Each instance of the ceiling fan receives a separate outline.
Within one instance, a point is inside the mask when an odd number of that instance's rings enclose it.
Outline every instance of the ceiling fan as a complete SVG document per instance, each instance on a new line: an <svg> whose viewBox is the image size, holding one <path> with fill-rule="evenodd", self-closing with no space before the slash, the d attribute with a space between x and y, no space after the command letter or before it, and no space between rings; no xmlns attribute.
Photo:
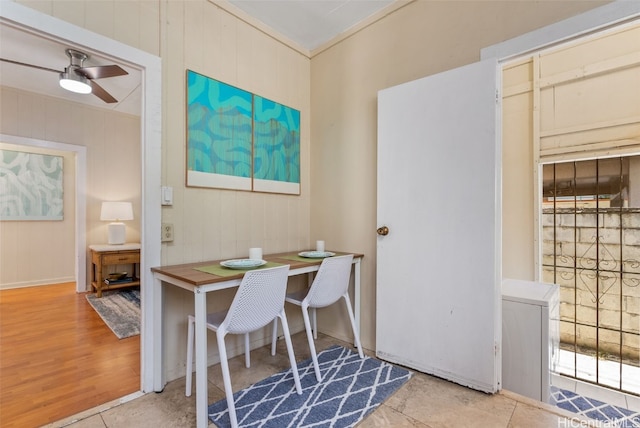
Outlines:
<svg viewBox="0 0 640 428"><path fill-rule="evenodd" d="M80 51L69 48L64 51L70 59L70 64L62 71L37 65L25 63L4 58L0 58L1 61L34 68L52 72L59 73L59 80L60 86L73 92L85 94L92 93L102 100L107 103L114 103L118 101L115 98L93 80L126 75L129 73L117 65L94 66L88 67L83 66L84 61L88 59L88 55Z"/></svg>

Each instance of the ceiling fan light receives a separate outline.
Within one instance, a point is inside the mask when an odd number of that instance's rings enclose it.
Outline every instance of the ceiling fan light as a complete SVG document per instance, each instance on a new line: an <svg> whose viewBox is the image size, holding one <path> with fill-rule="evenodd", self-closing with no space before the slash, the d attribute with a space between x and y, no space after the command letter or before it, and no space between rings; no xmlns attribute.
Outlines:
<svg viewBox="0 0 640 428"><path fill-rule="evenodd" d="M60 73L60 77L59 82L61 87L72 92L83 94L88 94L92 92L92 89L86 77L79 75L74 72L69 72L65 71Z"/></svg>

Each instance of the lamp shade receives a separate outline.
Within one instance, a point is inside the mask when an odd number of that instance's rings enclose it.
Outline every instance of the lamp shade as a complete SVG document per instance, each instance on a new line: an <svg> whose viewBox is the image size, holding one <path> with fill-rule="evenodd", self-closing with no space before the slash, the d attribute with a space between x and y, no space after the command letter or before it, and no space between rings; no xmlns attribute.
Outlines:
<svg viewBox="0 0 640 428"><path fill-rule="evenodd" d="M118 245L126 243L126 227L122 220L133 220L133 216L132 203L128 202L102 202L100 219L104 221L112 221L108 227L108 243Z"/></svg>
<svg viewBox="0 0 640 428"><path fill-rule="evenodd" d="M100 220L107 221L121 221L132 220L134 219L133 215L132 204L131 202L103 202L101 208Z"/></svg>

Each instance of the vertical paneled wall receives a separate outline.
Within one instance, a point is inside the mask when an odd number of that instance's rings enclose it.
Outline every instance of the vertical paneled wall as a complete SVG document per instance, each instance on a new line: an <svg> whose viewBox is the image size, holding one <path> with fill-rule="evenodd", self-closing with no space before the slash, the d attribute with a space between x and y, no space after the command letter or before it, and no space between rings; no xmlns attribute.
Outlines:
<svg viewBox="0 0 640 428"><path fill-rule="evenodd" d="M162 208L162 221L174 224L175 241L162 245L162 263L171 264L200 260L247 257L249 247L262 247L265 254L302 248L309 244L310 212L309 153L310 149L309 60L208 1L163 2L164 27L162 37L163 79L165 90L163 98L163 137L162 176L163 184L174 188L173 206ZM301 195L297 196L185 187L186 146L185 87L187 69L301 110ZM170 307L165 313L169 349L179 349L167 354L169 377L183 376L180 368L184 363L184 342L187 314L193 311L192 297L185 291L165 288ZM209 297L209 310L218 310L229 305L232 293L225 292ZM301 328L301 316L291 319L293 332ZM264 335L254 334L251 338L259 343L269 336L265 330ZM210 344L211 361L217 360L217 346Z"/></svg>
<svg viewBox="0 0 640 428"><path fill-rule="evenodd" d="M585 1L519 2L490 1L415 1L312 58L311 83L313 116L312 173L313 196L311 210L311 239L324 239L328 245L364 253L365 257L362 266L362 341L365 347L375 348L376 227L376 163L377 91L402 83L478 61L481 49L596 7L606 2ZM529 166L525 161L532 148L519 139L510 150L509 156L518 160L503 176L503 183L516 183ZM320 325L330 334L345 338L344 318L338 310L320 314ZM510 222L510 228L525 227L519 217L522 212L532 213L533 207L530 199L525 206L508 205L516 210L503 211L503 220ZM519 256L528 257L532 256L531 243L518 242L515 236L503 246L503 254L510 254L515 247ZM429 197L429 187L446 185L446 177L439 183L425 183L419 170L414 172L417 198ZM523 275L532 272L533 261L509 258L509 271ZM518 237L532 239L532 229L519 229ZM523 198L528 193L530 180L522 182ZM464 195L450 195L454 198Z"/></svg>
<svg viewBox="0 0 640 428"><path fill-rule="evenodd" d="M174 242L162 244L162 264L246 256L249 247L260 246L267 253L305 248L309 245L310 215L310 62L308 58L209 1L113 1L20 1L26 6L162 57L163 71L162 184L173 188L173 206L162 207L162 221L174 225ZM187 188L185 184L186 145L185 106L186 68L297 109L301 111L301 195L297 196L212 189ZM187 314L193 311L191 298L187 292L166 288L164 316L166 339L168 379L183 375ZM229 304L231 293L220 293L210 300L211 311ZM301 328L301 317L291 319L292 330ZM217 359L217 348L211 345L212 362Z"/></svg>
<svg viewBox="0 0 640 428"><path fill-rule="evenodd" d="M505 64L503 71L503 249L503 277L508 278L535 279L538 272L539 243L538 236L541 226L537 215L539 194L538 183L538 164L544 162L589 158L619 154L637 153L640 128L640 108L637 99L640 92L640 67L638 57L640 50L640 27L636 24L617 28L531 56Z"/></svg>
<svg viewBox="0 0 640 428"><path fill-rule="evenodd" d="M534 69L534 77L539 98L539 122L534 124L539 129L539 156L540 160L581 159L639 152L640 148L640 104L638 100L640 93L640 27L637 23L608 31L547 52L541 53Z"/></svg>
<svg viewBox="0 0 640 428"><path fill-rule="evenodd" d="M162 255L163 263L177 263L201 260L248 256L248 247L262 247L265 253L269 253L306 248L308 243L310 191L309 180L309 60L296 52L213 4L205 1L167 2L166 7L167 26L162 50L164 79L166 85L163 157L163 183L174 188L174 205L163 209L163 221L174 224L175 242L164 245ZM191 70L294 108L301 111L301 196L185 187L186 146L185 103L185 76L187 68Z"/></svg>
<svg viewBox="0 0 640 428"><path fill-rule="evenodd" d="M476 61L482 48L607 3L603 1L509 2L414 2L333 47L309 59L208 1L42 1L21 1L24 5L163 57L163 108L162 183L174 187L174 205L163 208L162 221L175 224L175 242L162 245L162 263L171 263L244 255L249 246L260 245L268 252L300 248L317 239L324 239L329 247L365 253L362 271L362 337L365 348L374 348L375 327L376 167L376 94L378 90ZM301 110L301 136L302 195L297 197L278 195L185 188L185 72L187 68ZM168 378L183 376L185 316L192 308L186 292L167 289L165 319ZM339 337L349 337L348 330L341 327L339 316L321 316L322 329ZM313 164L311 160L311 97L313 97ZM227 304L222 295L213 306ZM215 360L214 346L209 350Z"/></svg>
<svg viewBox="0 0 640 428"><path fill-rule="evenodd" d="M21 2L42 12L162 57L163 63L163 149L162 182L174 188L174 205L163 209L162 221L174 224L175 241L162 247L163 264L223 257L243 256L250 246L262 246L267 253L303 247L308 244L309 214L309 125L310 71L308 58L208 1L159 1L85 1L65 2L61 1ZM301 111L301 146L302 196L292 196L239 192L225 190L186 188L185 183L186 146L185 107L185 69L190 69L297 109Z"/></svg>
<svg viewBox="0 0 640 428"><path fill-rule="evenodd" d="M532 60L528 58L506 65L502 71L503 94L502 107L503 116L502 121L503 189L502 193L503 213L503 278L535 279L535 257L534 220L534 205L533 128L533 97Z"/></svg>
<svg viewBox="0 0 640 428"><path fill-rule="evenodd" d="M310 120L309 59L235 17L211 2L203 1L176 2L170 1L162 4L164 26L161 40L163 65L163 131L162 184L173 187L173 205L162 209L162 221L174 224L175 241L162 245L162 263L167 264L248 256L249 247L262 247L265 254L305 248L309 245L310 213ZM297 196L228 190L185 187L186 144L185 91L187 69L191 70L294 108L301 111L301 195ZM184 350L187 314L193 311L192 296L182 290L164 287L168 307L164 314L168 350L167 363L169 378L183 376ZM221 292L209 297L209 311L219 310L228 306L233 292ZM302 327L301 316L295 311L290 320L292 331L299 331ZM251 339L259 343L269 338L266 329L263 335L254 334ZM211 361L217 361L217 347L210 342ZM243 352L241 343L231 342L229 346Z"/></svg>
<svg viewBox="0 0 640 428"><path fill-rule="evenodd" d="M16 2L45 14L50 15L74 25L78 26L158 56L160 49L160 43L161 21L160 16L161 4L165 1L157 0L146 1L134 0L129 1L113 0L98 1L86 0L69 1L65 0L15 0Z"/></svg>

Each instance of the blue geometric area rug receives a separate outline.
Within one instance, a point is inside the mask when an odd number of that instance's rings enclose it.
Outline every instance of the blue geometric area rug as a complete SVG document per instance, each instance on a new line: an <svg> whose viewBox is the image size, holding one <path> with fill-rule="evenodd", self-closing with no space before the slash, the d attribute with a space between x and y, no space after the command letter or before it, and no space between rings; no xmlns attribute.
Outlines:
<svg viewBox="0 0 640 428"><path fill-rule="evenodd" d="M573 392L555 387L551 387L551 395L550 402L554 405L568 411L579 414L588 418L604 422L603 426L621 428L640 428L640 413L630 410L608 404L598 400L582 396Z"/></svg>
<svg viewBox="0 0 640 428"><path fill-rule="evenodd" d="M303 395L296 394L291 368L276 374L234 394L235 405L238 422L241 427L263 427L274 428L297 427L352 427L372 411L410 378L412 373L407 370L367 356L362 360L357 353L340 346L334 346L319 353L318 358L322 379L321 383L316 381L312 359L297 364ZM209 406L209 419L221 428L228 428L230 424L226 398Z"/></svg>

